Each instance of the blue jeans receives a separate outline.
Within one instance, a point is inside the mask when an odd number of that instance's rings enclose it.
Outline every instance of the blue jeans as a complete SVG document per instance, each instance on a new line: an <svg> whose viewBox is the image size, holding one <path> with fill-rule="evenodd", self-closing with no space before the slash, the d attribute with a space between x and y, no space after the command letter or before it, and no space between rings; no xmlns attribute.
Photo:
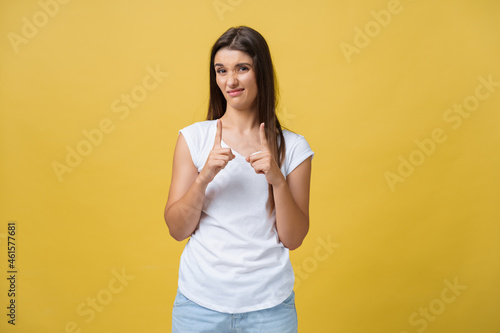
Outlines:
<svg viewBox="0 0 500 333"><path fill-rule="evenodd" d="M289 297L282 303L274 307L256 311L234 314L217 312L203 307L191 301L187 298L178 290L174 303L172 314L172 333L262 333L297 333L298 327L297 318L297 314L295 306L295 295L293 291Z"/></svg>

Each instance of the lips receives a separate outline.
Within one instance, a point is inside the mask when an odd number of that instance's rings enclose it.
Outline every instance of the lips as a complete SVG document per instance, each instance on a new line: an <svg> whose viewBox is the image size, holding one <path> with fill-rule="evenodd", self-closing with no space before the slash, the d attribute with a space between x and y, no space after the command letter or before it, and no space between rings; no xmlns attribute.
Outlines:
<svg viewBox="0 0 500 333"><path fill-rule="evenodd" d="M243 92L244 88L239 89L229 90L228 93L229 95L235 97L233 96L237 96L239 95Z"/></svg>

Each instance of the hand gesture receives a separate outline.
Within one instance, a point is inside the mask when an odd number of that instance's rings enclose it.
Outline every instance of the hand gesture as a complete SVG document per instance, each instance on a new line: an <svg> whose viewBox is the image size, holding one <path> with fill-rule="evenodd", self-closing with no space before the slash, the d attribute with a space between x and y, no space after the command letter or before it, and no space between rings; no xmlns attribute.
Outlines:
<svg viewBox="0 0 500 333"><path fill-rule="evenodd" d="M213 149L212 149L202 170L200 173L201 178L206 184L210 183L221 170L224 169L228 162L235 158L235 156L232 152L230 148L221 148L222 132L222 123L219 118L217 121L217 129Z"/></svg>
<svg viewBox="0 0 500 333"><path fill-rule="evenodd" d="M265 124L261 122L259 132L260 130L260 142L261 150L246 157L246 161L249 162L254 169L257 174L264 174L269 184L277 185L286 180L281 172L281 171L273 157L270 150L265 132Z"/></svg>

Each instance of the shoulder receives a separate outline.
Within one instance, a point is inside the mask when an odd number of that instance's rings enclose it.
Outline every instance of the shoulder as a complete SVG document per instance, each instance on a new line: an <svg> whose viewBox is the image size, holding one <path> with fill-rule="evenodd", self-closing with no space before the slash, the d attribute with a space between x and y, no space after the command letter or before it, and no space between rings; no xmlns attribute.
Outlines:
<svg viewBox="0 0 500 333"><path fill-rule="evenodd" d="M216 120L206 120L202 121L196 122L181 129L178 133L182 133L191 154L194 165L199 168L204 162L208 153L213 146L216 130Z"/></svg>
<svg viewBox="0 0 500 333"><path fill-rule="evenodd" d="M182 133L184 137L188 142L191 141L196 144L206 141L207 137L214 136L216 129L215 120L206 120L202 121L196 122L185 127L179 130L179 133Z"/></svg>
<svg viewBox="0 0 500 333"><path fill-rule="evenodd" d="M287 129L284 129L282 130L285 141L286 144L290 144L296 142L296 141L304 138L303 136L297 133L291 131Z"/></svg>
<svg viewBox="0 0 500 333"><path fill-rule="evenodd" d="M180 132L186 131L187 132L204 132L209 131L213 126L214 128L214 122L217 120L204 120L206 121L202 121L196 122L185 127L180 130Z"/></svg>
<svg viewBox="0 0 500 333"><path fill-rule="evenodd" d="M294 147L301 146L305 146L309 148L310 148L309 144L305 138L304 136L294 132L287 129L282 130L286 148L285 146L286 151L289 151L294 149Z"/></svg>
<svg viewBox="0 0 500 333"><path fill-rule="evenodd" d="M283 166L285 175L287 175L292 171L306 159L315 155L304 136L286 129L282 130L285 141L285 160Z"/></svg>

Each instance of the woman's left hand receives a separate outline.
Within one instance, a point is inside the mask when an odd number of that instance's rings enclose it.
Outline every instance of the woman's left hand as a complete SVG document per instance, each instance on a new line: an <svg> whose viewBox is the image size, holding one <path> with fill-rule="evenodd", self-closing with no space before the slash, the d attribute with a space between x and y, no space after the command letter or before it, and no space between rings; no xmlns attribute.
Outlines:
<svg viewBox="0 0 500 333"><path fill-rule="evenodd" d="M246 161L252 166L257 174L264 174L269 184L276 185L274 186L281 184L286 181L281 171L273 157L271 153L265 133L264 123L260 123L260 138L261 150L246 157Z"/></svg>

